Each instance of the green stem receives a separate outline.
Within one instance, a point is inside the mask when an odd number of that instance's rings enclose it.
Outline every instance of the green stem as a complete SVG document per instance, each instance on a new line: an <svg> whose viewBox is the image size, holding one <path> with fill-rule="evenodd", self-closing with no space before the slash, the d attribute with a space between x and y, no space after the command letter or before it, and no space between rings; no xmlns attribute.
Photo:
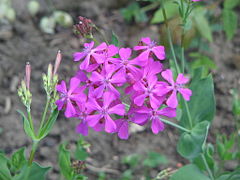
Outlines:
<svg viewBox="0 0 240 180"><path fill-rule="evenodd" d="M192 122L192 118L190 112L189 107L186 101L184 100L183 99L185 108L186 109L189 122L190 129L192 129L193 125Z"/></svg>
<svg viewBox="0 0 240 180"><path fill-rule="evenodd" d="M201 156L203 160L204 164L209 175L211 180L215 180L214 179L213 175L209 167L205 157L204 154L201 154Z"/></svg>
<svg viewBox="0 0 240 180"><path fill-rule="evenodd" d="M106 37L105 33L104 33L94 24L93 26L101 35L106 43L109 44L109 43ZM93 36L92 35L92 37L93 37Z"/></svg>
<svg viewBox="0 0 240 180"><path fill-rule="evenodd" d="M160 118L162 122L163 122L177 128L188 133L192 132L191 131L183 127L172 122L162 118Z"/></svg>
<svg viewBox="0 0 240 180"><path fill-rule="evenodd" d="M160 5L159 1L157 1L155 2L150 4L142 8L141 9L142 12L146 12L156 8Z"/></svg>
<svg viewBox="0 0 240 180"><path fill-rule="evenodd" d="M167 20L166 12L163 4L162 6L163 10L163 14L165 23L167 30L167 34L170 47L174 62L175 66L175 68L178 74L180 73L179 67L177 61L173 45L170 31ZM186 101L184 99L184 105L187 112L188 119L189 121L189 125L191 129L192 127L192 120L188 105Z"/></svg>
<svg viewBox="0 0 240 180"><path fill-rule="evenodd" d="M171 52L174 62L175 68L178 74L180 73L180 71L178 65L176 56L173 45L171 36L170 29L168 25L168 22L166 12L164 6L164 4L162 4L162 9L164 20L166 27L167 31L167 35L170 47Z"/></svg>
<svg viewBox="0 0 240 180"><path fill-rule="evenodd" d="M47 101L45 107L42 117L39 129L38 136L44 124L46 117L49 107L50 103L50 97L47 97Z"/></svg>
<svg viewBox="0 0 240 180"><path fill-rule="evenodd" d="M34 133L35 131L34 130L34 126L31 114L31 109L29 108L27 108L27 112L30 125L30 126L33 131Z"/></svg>
<svg viewBox="0 0 240 180"><path fill-rule="evenodd" d="M29 167L32 163L34 158L34 157L38 144L39 141L33 141L32 147L30 155L28 162Z"/></svg>

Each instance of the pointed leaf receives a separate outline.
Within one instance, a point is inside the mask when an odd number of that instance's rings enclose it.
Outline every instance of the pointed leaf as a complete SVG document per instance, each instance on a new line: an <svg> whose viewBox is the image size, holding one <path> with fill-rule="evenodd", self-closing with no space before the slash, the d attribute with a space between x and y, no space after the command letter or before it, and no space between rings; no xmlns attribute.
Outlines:
<svg viewBox="0 0 240 180"><path fill-rule="evenodd" d="M7 166L8 159L6 159L8 158L3 155L5 154L0 154L0 179L5 180L10 180L12 179L11 176L10 172Z"/></svg>
<svg viewBox="0 0 240 180"><path fill-rule="evenodd" d="M40 129L39 139L43 139L44 137L48 135L52 128L58 116L59 112L57 108L55 108L53 112L51 114L48 120L41 130Z"/></svg>
<svg viewBox="0 0 240 180"><path fill-rule="evenodd" d="M17 111L22 117L23 121L23 125L25 133L33 140L34 140L38 139L36 138L34 133L30 125L29 121L26 117L22 111L18 110Z"/></svg>
<svg viewBox="0 0 240 180"><path fill-rule="evenodd" d="M204 121L199 123L192 129L191 133L186 133L186 132L181 135L177 145L177 150L181 156L188 159L192 159L198 156L202 151L202 147L206 139L208 133L209 123L210 122Z"/></svg>
<svg viewBox="0 0 240 180"><path fill-rule="evenodd" d="M66 149L66 142L65 144L61 144L59 147L58 166L59 164L60 171L62 175L67 179L65 180L72 180L72 177L74 173L73 172L73 168L71 166L70 156L70 152Z"/></svg>
<svg viewBox="0 0 240 180"><path fill-rule="evenodd" d="M175 173L171 176L170 180L194 180L192 179L197 180L210 180L210 178L208 177L199 170L196 165L192 164L190 164L185 166L184 166L181 168Z"/></svg>
<svg viewBox="0 0 240 180"><path fill-rule="evenodd" d="M233 38L234 34L237 32L238 22L238 15L233 10L225 9L223 11L223 26L224 30L226 33L227 37L229 40Z"/></svg>
<svg viewBox="0 0 240 180"><path fill-rule="evenodd" d="M33 162L34 163L30 166L26 165L22 168L20 173L15 176L14 177L12 180L36 180L34 179L41 180L45 180L46 178L46 173L52 168L50 167L43 167L38 164L39 163Z"/></svg>
<svg viewBox="0 0 240 180"><path fill-rule="evenodd" d="M23 147L19 149L12 154L11 159L11 165L14 169L14 170L18 171L19 170L25 165L27 164L27 161L25 155L25 147Z"/></svg>

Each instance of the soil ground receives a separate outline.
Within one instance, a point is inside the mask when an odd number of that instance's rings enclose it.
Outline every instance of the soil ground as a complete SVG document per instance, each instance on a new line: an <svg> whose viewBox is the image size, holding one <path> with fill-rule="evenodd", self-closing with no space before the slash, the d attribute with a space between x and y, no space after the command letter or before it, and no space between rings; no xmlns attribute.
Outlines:
<svg viewBox="0 0 240 180"><path fill-rule="evenodd" d="M71 28L67 29L63 29L59 28L56 34L52 35L47 35L41 32L38 27L38 17L32 19L28 14L26 10L26 4L29 0L13 0L13 6L16 7L17 15L17 19L15 23L8 26L12 31L0 40L0 127L3 131L0 135L0 149L2 149L8 154L10 154L19 147L26 146L29 153L31 141L25 136L22 127L22 122L15 109L25 110L21 104L16 92L20 80L24 75L24 67L26 61L30 61L32 66L32 76L31 89L33 96L32 109L34 120L39 118L44 107L42 103L44 99L44 92L41 86L41 75L43 71L46 71L48 63L54 61L57 50L61 49L63 56L63 60L59 71L61 79L66 79L73 75L78 67L72 60L72 52L79 51L83 40L79 41L73 34ZM85 139L91 144L91 151L90 156L87 162L95 168L89 168L85 170L85 174L91 179L96 179L98 174L98 168L111 169L117 170L106 174L108 178L117 179L120 175L127 167L121 164L122 157L134 153L145 154L150 151L158 152L168 157L169 163L151 171L150 173L152 177L156 176L157 172L165 168L170 167L176 168L178 163L188 163L176 153L176 144L178 136L178 132L171 127L167 126L165 131L157 135L153 135L148 127L143 130L132 134L128 141L119 140L116 136L103 133L98 133L91 131L89 136ZM217 133L228 133L232 131L234 127L233 117L231 111L231 97L230 90L234 88L240 89L240 75L239 71L240 65L240 29L232 41L227 41L225 36L221 33L215 34L214 42L210 44L211 51L210 55L214 60L217 65L217 69L213 73L214 77L217 106L216 116L210 131L209 141L214 143L214 135ZM67 2L54 0L54 4L58 9L62 9L70 13L74 17L81 15L92 19L101 28L107 32L114 31L120 38L121 42L124 46L137 44L141 36L149 36L157 40L159 37L159 25L137 25L127 24L120 15L119 8L126 5L127 1L103 0L82 0L81 3L71 0ZM58 179L57 155L57 145L61 142L68 141L72 144L79 138L74 129L79 120L65 118L61 113L50 135L40 144L40 147L36 154L36 160L41 164L45 166L50 165L54 167L47 178L53 180ZM46 14L48 11L45 1L40 1L42 6L41 14ZM136 179L141 179L141 168L136 176ZM228 165L227 169L231 169L231 165ZM6 27L0 27L1 30Z"/></svg>

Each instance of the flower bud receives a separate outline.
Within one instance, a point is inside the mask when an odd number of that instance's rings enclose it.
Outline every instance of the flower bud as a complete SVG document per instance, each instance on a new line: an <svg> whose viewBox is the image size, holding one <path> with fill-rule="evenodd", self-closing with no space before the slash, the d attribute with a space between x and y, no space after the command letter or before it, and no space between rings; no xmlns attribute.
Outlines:
<svg viewBox="0 0 240 180"><path fill-rule="evenodd" d="M29 62L26 63L25 72L25 76L26 86L29 91L30 88L30 82L31 70L31 66Z"/></svg>
<svg viewBox="0 0 240 180"><path fill-rule="evenodd" d="M62 59L62 55L60 50L58 50L58 51L55 62L53 76L55 76L60 65Z"/></svg>

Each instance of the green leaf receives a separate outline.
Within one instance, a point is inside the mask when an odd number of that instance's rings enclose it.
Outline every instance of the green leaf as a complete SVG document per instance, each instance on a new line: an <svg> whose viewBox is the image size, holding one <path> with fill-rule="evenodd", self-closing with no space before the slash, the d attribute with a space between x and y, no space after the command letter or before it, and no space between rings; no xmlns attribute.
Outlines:
<svg viewBox="0 0 240 180"><path fill-rule="evenodd" d="M210 123L213 119L215 114L216 106L214 93L213 80L211 75L209 75L205 78L202 78L202 68L197 68L199 69L194 70L194 74L189 88L193 91L192 92L191 100L187 103L189 107L191 117L193 122L193 126L200 122L205 121L209 121ZM185 127L190 129L189 125L188 120L187 112L183 105L184 105L183 98L180 98L181 107L183 107L182 110L182 116L180 122L180 124L184 126Z"/></svg>
<svg viewBox="0 0 240 180"><path fill-rule="evenodd" d="M240 2L240 0L224 0L224 9L232 9L236 7Z"/></svg>
<svg viewBox="0 0 240 180"><path fill-rule="evenodd" d="M137 167L135 166L139 165L141 158L142 157L138 154L132 154L127 156L126 156L122 159L122 163L126 164L130 166L132 168Z"/></svg>
<svg viewBox="0 0 240 180"><path fill-rule="evenodd" d="M170 180L194 180L192 179L197 180L210 180L209 177L208 177L201 172L197 167L196 165L190 164L185 166L184 166L181 168L175 173L171 176Z"/></svg>
<svg viewBox="0 0 240 180"><path fill-rule="evenodd" d="M66 149L66 143L62 144L59 147L58 166L59 164L61 174L68 180L72 180L73 174L74 176L73 168L71 166L70 156L70 152Z"/></svg>
<svg viewBox="0 0 240 180"><path fill-rule="evenodd" d="M191 133L185 133L187 132L182 133L178 142L177 146L177 150L181 156L188 159L192 159L198 156L202 151L202 147L208 134L209 122L205 121L198 123L191 131Z"/></svg>
<svg viewBox="0 0 240 180"><path fill-rule="evenodd" d="M11 159L11 163L12 169L13 167L15 171L16 171L20 170L23 166L27 164L27 161L25 155L25 147L23 147L19 149L12 154Z"/></svg>
<svg viewBox="0 0 240 180"><path fill-rule="evenodd" d="M132 180L133 178L133 174L132 176L133 173L131 169L127 169L129 170L124 171L120 180Z"/></svg>
<svg viewBox="0 0 240 180"><path fill-rule="evenodd" d="M34 133L30 125L29 121L26 117L22 111L18 110L17 111L22 117L23 121L23 125L25 133L33 140L34 140L38 139L36 138Z"/></svg>
<svg viewBox="0 0 240 180"><path fill-rule="evenodd" d="M208 22L208 21L205 16L206 12L206 9L203 7L198 7L196 8L192 11L192 12L191 16L195 22L197 30L198 30L202 37L203 37L209 41L211 42L213 41L211 28Z"/></svg>
<svg viewBox="0 0 240 180"><path fill-rule="evenodd" d="M207 56L203 55L199 53L190 53L190 57L194 57L195 59L191 64L191 66L193 70L198 68L203 67L203 77L207 77L208 73L209 75L209 70L216 69L217 66L216 65L212 59L211 59Z"/></svg>
<svg viewBox="0 0 240 180"><path fill-rule="evenodd" d="M58 116L59 112L57 108L55 108L53 112L51 114L47 122L42 128L40 131L39 135L39 139L42 139L48 135L52 128Z"/></svg>
<svg viewBox="0 0 240 180"><path fill-rule="evenodd" d="M226 172L216 179L217 180L239 180L240 178L240 167L236 168L236 170L232 172Z"/></svg>
<svg viewBox="0 0 240 180"><path fill-rule="evenodd" d="M154 168L160 165L161 164L167 164L168 162L167 158L163 155L155 152L150 152L149 151L148 156L143 162L143 165L149 167Z"/></svg>
<svg viewBox="0 0 240 180"><path fill-rule="evenodd" d="M50 167L43 167L38 164L39 163L33 162L34 163L30 166L26 165L22 168L20 173L15 176L14 177L12 180L36 180L34 179L39 180L45 180L46 176L46 173L52 168Z"/></svg>
<svg viewBox="0 0 240 180"><path fill-rule="evenodd" d="M115 46L119 47L120 43L119 45L119 39L117 35L112 31L111 44L115 45Z"/></svg>
<svg viewBox="0 0 240 180"><path fill-rule="evenodd" d="M167 1L164 5L164 6L166 13L168 19L175 17L174 16L178 15L178 6L177 4L172 2L173 1ZM163 11L162 13L162 8L160 7L154 14L152 19L151 22L152 24L156 23L159 23L164 22Z"/></svg>
<svg viewBox="0 0 240 180"><path fill-rule="evenodd" d="M237 30L238 24L238 17L236 13L236 12L233 11L228 9L224 9L223 12L223 26L224 30L226 33L227 37L229 40L232 39Z"/></svg>
<svg viewBox="0 0 240 180"><path fill-rule="evenodd" d="M12 179L11 176L10 172L7 166L8 160L8 158L3 155L5 154L0 154L0 179L3 180L10 180Z"/></svg>

